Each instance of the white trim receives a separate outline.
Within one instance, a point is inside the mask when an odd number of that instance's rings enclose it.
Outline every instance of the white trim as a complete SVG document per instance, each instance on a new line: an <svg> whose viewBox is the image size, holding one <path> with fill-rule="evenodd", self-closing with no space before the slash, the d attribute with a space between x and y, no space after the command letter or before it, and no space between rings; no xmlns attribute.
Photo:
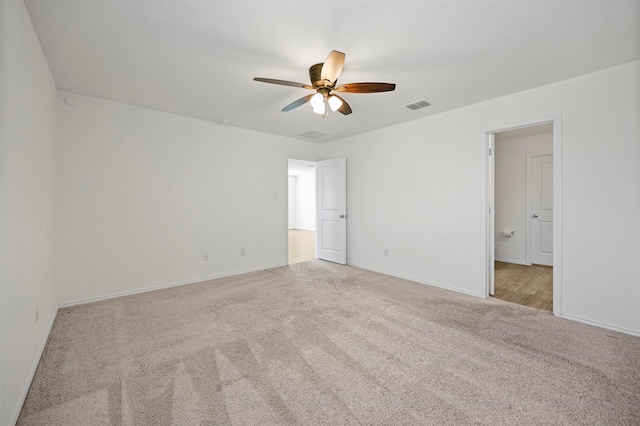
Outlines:
<svg viewBox="0 0 640 426"><path fill-rule="evenodd" d="M553 177L554 181L553 185L554 209L553 216L554 220L553 229L553 249L554 253L553 258L553 314L557 316L562 316L562 252L563 254L562 245L562 186L563 181L562 170L562 116L556 113L553 120L553 153L554 157L553 166Z"/></svg>
<svg viewBox="0 0 640 426"><path fill-rule="evenodd" d="M16 424L30 388L38 366L52 330L59 308L56 308L54 313L50 319L47 330L40 343L37 354L33 361L28 374L27 379L24 384L15 407L11 416L9 424L12 425Z"/></svg>
<svg viewBox="0 0 640 426"><path fill-rule="evenodd" d="M186 285L194 283L246 273L270 269L276 267L288 266L287 264L255 269L237 273L225 274L214 277L188 281L133 291L120 293L107 296L86 299L61 305L56 309L49 322L48 329L39 346L38 353L29 371L28 377L14 409L9 424L15 424L17 421L25 401L47 342L60 309L81 304L114 298L122 296L146 292L164 288ZM476 297L485 298L482 294L462 290L441 284L422 280L373 268L355 264L349 262L349 265L355 267L395 277L409 280L414 282ZM640 332L607 324L584 319L566 314L560 316L561 318L633 336L640 337Z"/></svg>
<svg viewBox="0 0 640 426"><path fill-rule="evenodd" d="M356 264L352 263L348 263L347 265L370 271L390 276L407 280L422 284L447 290L458 293L481 298L486 298L483 294L475 292L463 290L446 285L430 281L421 280L413 277L395 273L366 266Z"/></svg>
<svg viewBox="0 0 640 426"><path fill-rule="evenodd" d="M485 231L483 236L484 240L485 261L484 276L485 289L483 297L486 298L493 294L495 250L494 211L495 209L493 192L495 146L494 141L494 132L487 130L483 135L481 153L482 161L482 172L484 176L482 180L482 226ZM488 154L491 149L491 155ZM491 208L491 213L488 212Z"/></svg>
<svg viewBox="0 0 640 426"><path fill-rule="evenodd" d="M638 337L640 337L640 332L633 330L619 327L610 325L606 323L603 323L584 319L570 315L562 314L564 315L559 316L564 319L581 323L596 327L607 329L613 331Z"/></svg>
<svg viewBox="0 0 640 426"><path fill-rule="evenodd" d="M288 168L291 158L287 158L286 170L287 172L286 174L287 180L285 198L286 201L285 210L287 212L286 217L286 231L284 235L285 240L286 254L285 252L287 265L289 261L290 256L289 251L290 249L289 244L289 230L293 228L289 228L290 218L289 216L290 208L289 180Z"/></svg>
<svg viewBox="0 0 640 426"><path fill-rule="evenodd" d="M554 252L553 261L553 315L562 317L562 173L562 115L558 113L543 116L536 119L525 120L518 122L514 122L487 128L484 133L482 143L482 171L485 177L483 187L483 207L482 222L485 230L484 234L485 242L484 246L485 254L485 290L484 298L489 297L491 283L494 272L491 264L495 249L489 246L495 236L489 234L492 228L489 223L490 219L488 212L489 208L495 210L493 195L490 190L494 185L493 180L491 162L494 156L489 157L489 161L486 160L486 154L491 146L495 133L543 124L552 123L553 127L553 154L554 158L553 169L554 178L553 183L554 210L553 215L554 220L553 243Z"/></svg>
<svg viewBox="0 0 640 426"><path fill-rule="evenodd" d="M140 289L121 292L100 296L82 299L63 303L59 305L60 308L64 308L83 304L106 300L124 296L132 295L162 289L197 283L211 280L265 270L284 266L288 266L288 263L279 263L281 264L268 265L260 267L207 277L203 277L191 280L159 285Z"/></svg>
<svg viewBox="0 0 640 426"><path fill-rule="evenodd" d="M485 223L487 227L487 234L486 236L488 244L486 248L488 258L484 259L489 268L485 271L489 285L488 295L493 295L495 291L495 200L495 185L493 185L495 178L495 135L492 133L486 136L488 148L484 150L484 155L488 154L488 158L486 166L488 167L487 178L484 182L484 191L487 191L487 197L484 197L486 204L483 211L486 216Z"/></svg>
<svg viewBox="0 0 640 426"><path fill-rule="evenodd" d="M493 260L498 261L508 263L523 265L527 266L531 266L531 263L526 263L528 262L516 259L501 258L497 257Z"/></svg>
<svg viewBox="0 0 640 426"><path fill-rule="evenodd" d="M0 161L4 160L1 153L3 152L5 129L4 125L5 107L5 92L3 72L4 66L0 65ZM4 380L3 378L6 373L3 369L5 353L4 347L2 327L0 327L0 398L2 397L2 391ZM2 275L3 277L2 260L4 259L3 252L0 247L0 318L2 318L2 301L4 300L3 291L3 284ZM0 2L0 27L4 21L4 2ZM4 43L0 43L0 64L4 64ZM4 194L0 186L0 211L2 212ZM0 399L0 423L4 417L2 406L2 400ZM5 236L1 233L3 220L1 213L0 214L0 237ZM0 36L4 37L4 28L0 28ZM13 423L16 423L14 418Z"/></svg>

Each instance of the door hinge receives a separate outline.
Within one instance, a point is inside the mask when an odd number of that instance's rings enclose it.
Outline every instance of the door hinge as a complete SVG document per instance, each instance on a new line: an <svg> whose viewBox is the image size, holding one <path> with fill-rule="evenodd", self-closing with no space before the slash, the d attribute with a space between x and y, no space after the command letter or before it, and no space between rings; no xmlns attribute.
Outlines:
<svg viewBox="0 0 640 426"><path fill-rule="evenodd" d="M489 211L489 213L490 215L492 210L490 206Z"/></svg>
<svg viewBox="0 0 640 426"><path fill-rule="evenodd" d="M489 154L487 155L491 156L492 154L492 150L493 149L489 148Z"/></svg>

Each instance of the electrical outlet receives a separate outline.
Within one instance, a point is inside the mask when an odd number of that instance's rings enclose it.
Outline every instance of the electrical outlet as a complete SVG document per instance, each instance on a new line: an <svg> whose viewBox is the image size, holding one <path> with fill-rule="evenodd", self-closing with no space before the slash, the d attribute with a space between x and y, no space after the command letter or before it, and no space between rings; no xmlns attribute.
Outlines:
<svg viewBox="0 0 640 426"><path fill-rule="evenodd" d="M241 256L246 256L246 250L245 248L241 248L240 253Z"/></svg>
<svg viewBox="0 0 640 426"><path fill-rule="evenodd" d="M203 261L208 261L209 259L209 255L208 253L204 253L203 256Z"/></svg>
<svg viewBox="0 0 640 426"><path fill-rule="evenodd" d="M384 249L384 255L385 257L389 257L389 254L388 249Z"/></svg>
<svg viewBox="0 0 640 426"><path fill-rule="evenodd" d="M36 305L35 308L35 322L38 322L39 320L39 305Z"/></svg>

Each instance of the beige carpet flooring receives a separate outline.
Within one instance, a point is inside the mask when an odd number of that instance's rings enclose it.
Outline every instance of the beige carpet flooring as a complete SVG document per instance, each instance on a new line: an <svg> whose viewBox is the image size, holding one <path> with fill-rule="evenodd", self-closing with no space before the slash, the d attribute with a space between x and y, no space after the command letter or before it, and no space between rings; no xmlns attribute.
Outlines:
<svg viewBox="0 0 640 426"><path fill-rule="evenodd" d="M554 317L549 312L491 299L483 300L359 269L315 260L295 265L83 305L60 310L19 419L21 425L130 425L297 424L320 425L398 424L453 425L572 425L640 425L640 339Z"/></svg>

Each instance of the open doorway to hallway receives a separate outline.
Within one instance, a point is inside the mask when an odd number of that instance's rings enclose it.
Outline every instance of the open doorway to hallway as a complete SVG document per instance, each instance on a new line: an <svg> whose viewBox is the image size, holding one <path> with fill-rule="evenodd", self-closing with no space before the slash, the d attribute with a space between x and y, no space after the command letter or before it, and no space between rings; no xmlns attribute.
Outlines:
<svg viewBox="0 0 640 426"><path fill-rule="evenodd" d="M553 310L553 267L538 265L523 265L505 262L495 261L495 290L494 297L506 301L549 311Z"/></svg>
<svg viewBox="0 0 640 426"><path fill-rule="evenodd" d="M553 186L553 124L548 123L494 133L494 245L495 249L494 266L495 286L493 296L503 300L553 312L553 211L554 207Z"/></svg>
<svg viewBox="0 0 640 426"><path fill-rule="evenodd" d="M289 264L307 261L316 258L316 163L312 161L288 159L288 218Z"/></svg>

